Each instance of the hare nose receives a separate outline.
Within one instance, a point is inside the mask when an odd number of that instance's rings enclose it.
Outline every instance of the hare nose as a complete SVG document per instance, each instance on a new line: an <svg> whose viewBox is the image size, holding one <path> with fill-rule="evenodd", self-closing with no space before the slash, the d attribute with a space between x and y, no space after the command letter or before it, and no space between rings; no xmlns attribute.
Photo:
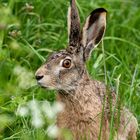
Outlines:
<svg viewBox="0 0 140 140"><path fill-rule="evenodd" d="M36 76L36 80L40 80L45 76L41 75L36 75L35 78Z"/></svg>

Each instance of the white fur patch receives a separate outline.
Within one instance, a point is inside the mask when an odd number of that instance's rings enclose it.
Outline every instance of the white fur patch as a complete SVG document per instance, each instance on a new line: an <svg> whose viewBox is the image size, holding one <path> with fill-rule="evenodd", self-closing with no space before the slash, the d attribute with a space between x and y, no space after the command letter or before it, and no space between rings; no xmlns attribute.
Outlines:
<svg viewBox="0 0 140 140"><path fill-rule="evenodd" d="M70 59L71 61L72 58L68 56L66 58L60 61L60 69L58 70L64 69L66 69L62 67L63 61L66 59ZM71 68L71 67L70 66L70 68Z"/></svg>

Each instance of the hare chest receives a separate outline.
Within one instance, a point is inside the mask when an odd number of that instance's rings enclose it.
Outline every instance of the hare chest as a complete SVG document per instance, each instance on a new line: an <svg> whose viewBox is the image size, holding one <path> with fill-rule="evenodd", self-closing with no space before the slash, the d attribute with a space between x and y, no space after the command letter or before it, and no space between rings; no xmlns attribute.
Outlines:
<svg viewBox="0 0 140 140"><path fill-rule="evenodd" d="M100 130L101 119L102 113L102 104L100 99L98 95L96 95L92 94L92 98L90 94L86 94L89 96L84 96L84 94L81 95L83 95L82 97L77 95L72 100L66 99L68 100L63 100L64 105L65 103L65 108L63 112L58 115L57 119L57 123L60 128L65 128L70 130L71 131L74 138L74 139L78 140L85 139L93 139L94 137L94 140L98 139L99 134Z"/></svg>

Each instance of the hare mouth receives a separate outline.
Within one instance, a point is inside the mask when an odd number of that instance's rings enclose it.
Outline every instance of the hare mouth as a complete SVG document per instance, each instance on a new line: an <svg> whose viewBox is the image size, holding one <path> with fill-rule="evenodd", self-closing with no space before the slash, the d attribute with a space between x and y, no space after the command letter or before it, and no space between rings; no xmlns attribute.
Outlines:
<svg viewBox="0 0 140 140"><path fill-rule="evenodd" d="M41 82L41 80L37 81L38 85L42 88L48 88L48 86Z"/></svg>
<svg viewBox="0 0 140 140"><path fill-rule="evenodd" d="M42 88L52 90L56 88L53 87L45 84L40 81L38 81L38 85Z"/></svg>

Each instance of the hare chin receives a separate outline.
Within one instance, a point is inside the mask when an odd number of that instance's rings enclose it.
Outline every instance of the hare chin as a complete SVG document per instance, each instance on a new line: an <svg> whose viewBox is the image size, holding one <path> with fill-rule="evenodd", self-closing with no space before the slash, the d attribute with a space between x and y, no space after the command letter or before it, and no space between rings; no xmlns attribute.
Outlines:
<svg viewBox="0 0 140 140"><path fill-rule="evenodd" d="M40 81L36 82L43 88L49 88L47 86Z"/></svg>
<svg viewBox="0 0 140 140"><path fill-rule="evenodd" d="M47 86L47 85L39 81L38 82L38 83L41 87L42 88L50 90L54 90L55 88L51 86Z"/></svg>
<svg viewBox="0 0 140 140"><path fill-rule="evenodd" d="M41 87L47 89L52 90L56 89L52 86L46 84L48 83L42 79L43 80L39 80L38 83Z"/></svg>

